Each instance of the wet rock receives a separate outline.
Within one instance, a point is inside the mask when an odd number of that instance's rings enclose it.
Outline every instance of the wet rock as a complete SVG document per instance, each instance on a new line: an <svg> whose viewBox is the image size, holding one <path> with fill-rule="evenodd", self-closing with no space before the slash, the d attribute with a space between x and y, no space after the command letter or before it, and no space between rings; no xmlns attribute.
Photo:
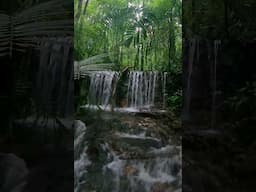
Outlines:
<svg viewBox="0 0 256 192"><path fill-rule="evenodd" d="M27 182L28 170L24 161L24 160L18 157L13 154L4 154L0 153L0 191L3 192L22 192Z"/></svg>
<svg viewBox="0 0 256 192"><path fill-rule="evenodd" d="M152 187L151 192L173 192L175 191L174 187L167 183L155 182L157 183L154 183Z"/></svg>
<svg viewBox="0 0 256 192"><path fill-rule="evenodd" d="M131 146L138 146L140 148L144 149L148 149L152 147L155 148L161 148L162 146L161 141L157 139L149 137L139 138L141 137L136 137L121 135L122 136L118 135L114 138L117 143L122 146L123 144L127 144Z"/></svg>
<svg viewBox="0 0 256 192"><path fill-rule="evenodd" d="M132 176L137 175L139 171L138 170L138 169L132 166L128 165L129 166L124 167L123 171L123 175L126 176Z"/></svg>

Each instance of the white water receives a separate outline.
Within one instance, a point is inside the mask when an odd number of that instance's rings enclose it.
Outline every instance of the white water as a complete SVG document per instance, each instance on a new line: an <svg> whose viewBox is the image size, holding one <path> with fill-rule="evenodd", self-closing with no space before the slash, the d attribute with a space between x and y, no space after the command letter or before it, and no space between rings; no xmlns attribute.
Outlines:
<svg viewBox="0 0 256 192"><path fill-rule="evenodd" d="M98 110L99 108L104 111L108 111L110 112L112 111L120 113L133 113L148 112L149 110L149 108L148 107L142 108L126 107L119 108L117 107L113 109L112 109L111 105L104 106L102 105L92 105L86 104L88 105L84 105L79 108L85 108L93 110ZM150 110L157 113L166 113L167 111L163 109L153 109L155 110Z"/></svg>
<svg viewBox="0 0 256 192"><path fill-rule="evenodd" d="M86 152L87 148L84 138L86 132L86 128L85 124L81 121L77 120L76 122L75 120L75 130L74 149L74 160L75 158L74 165L74 191L76 192L80 192L82 184L86 181L82 178L84 178L87 172L86 168L91 165L91 161L89 160L87 155Z"/></svg>
<svg viewBox="0 0 256 192"><path fill-rule="evenodd" d="M127 108L132 109L139 109L146 108L148 109L155 106L155 101L158 93L161 93L162 98L160 102L164 104L161 106L165 107L166 99L165 101L166 93L166 89L167 73L165 72L163 73L155 71L144 72L140 71L130 71L127 80ZM90 77L90 84L88 100L89 105L99 105L104 107L102 108L107 108L113 104L112 98L113 98L115 93L117 84L119 77L119 72L111 71L99 71L94 73Z"/></svg>
<svg viewBox="0 0 256 192"><path fill-rule="evenodd" d="M217 88L217 63L219 48L221 44L221 41L219 40L215 40L214 43L214 60L212 72L212 98L211 115L211 128L213 129L215 127L216 119L216 104Z"/></svg>
<svg viewBox="0 0 256 192"><path fill-rule="evenodd" d="M158 149L152 148L145 151L145 158L134 158L130 159L120 158L126 156L123 154L118 156L115 151L109 147L109 143L100 144L103 151L107 152L107 161L105 165L103 164L101 173L103 176L101 191L104 192L152 192L154 188L159 185L166 185L162 190L169 190L172 186L172 191L176 192L181 190L181 147L173 146L168 145ZM88 172L87 168L95 163L90 161L86 153L87 145L86 146L85 135L87 130L85 124L80 121L75 121L75 137L74 144L75 150L74 155L75 159L74 166L74 175L75 179L74 188L74 192L83 192L87 190L84 184L87 182ZM137 135L117 132L115 135L123 136L125 137L147 139L143 131ZM98 183L91 183L91 185L98 185Z"/></svg>
<svg viewBox="0 0 256 192"><path fill-rule="evenodd" d="M163 108L167 107L166 106L166 97L167 95L166 90L167 76L167 72L164 72L163 75L162 82L163 86L162 84L163 94Z"/></svg>
<svg viewBox="0 0 256 192"><path fill-rule="evenodd" d="M194 64L194 60L196 49L196 45L200 46L199 45L200 43L198 39L191 39L189 45L189 53L188 70L188 76L186 84L185 95L185 99L183 117L185 119L189 119L190 117L190 112L191 96L192 88L191 84L193 72ZM199 58L199 52L198 54L198 60ZM198 49L199 51L199 46Z"/></svg>
<svg viewBox="0 0 256 192"><path fill-rule="evenodd" d="M144 132L140 133L135 135L136 134L132 134L126 133L116 132L115 135L116 136L120 138L127 138L140 139L145 141L147 139L153 140L160 143L161 141L162 140L153 137L149 137L145 135L147 134Z"/></svg>
<svg viewBox="0 0 256 192"><path fill-rule="evenodd" d="M89 98L89 104L97 105L101 105L106 106L109 104L112 97L113 90L115 89L116 83L115 84L117 77L118 79L119 74L118 72L110 71L99 71L92 74L91 75L90 79Z"/></svg>
<svg viewBox="0 0 256 192"><path fill-rule="evenodd" d="M151 158L145 159L137 159L127 160L121 159L116 155L114 155L113 161L104 166L103 169L106 175L112 175L112 192L151 192L155 186L160 184L169 186L169 189L175 181L177 186L173 187L176 191L180 190L181 184L181 168L175 168L181 166L181 157L180 153L174 154L176 155L171 155L174 149L174 146L167 146L162 148L149 151L149 153L155 155ZM167 187L161 190L167 190ZM161 156L161 154L165 154L165 156ZM126 185L122 184L126 182Z"/></svg>
<svg viewBox="0 0 256 192"><path fill-rule="evenodd" d="M128 86L127 102L129 107L138 108L147 106L149 107L154 106L155 97L156 93L156 89L158 84L159 76L160 73L155 71L146 72L138 71L132 71L130 73L129 71Z"/></svg>

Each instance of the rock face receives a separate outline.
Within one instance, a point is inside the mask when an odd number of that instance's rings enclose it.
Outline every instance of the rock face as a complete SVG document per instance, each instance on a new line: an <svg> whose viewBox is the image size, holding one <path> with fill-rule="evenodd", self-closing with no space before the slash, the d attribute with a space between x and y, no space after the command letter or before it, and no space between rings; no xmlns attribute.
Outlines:
<svg viewBox="0 0 256 192"><path fill-rule="evenodd" d="M22 192L27 182L28 169L23 159L21 159L13 154L4 154L0 153L0 191L3 192Z"/></svg>

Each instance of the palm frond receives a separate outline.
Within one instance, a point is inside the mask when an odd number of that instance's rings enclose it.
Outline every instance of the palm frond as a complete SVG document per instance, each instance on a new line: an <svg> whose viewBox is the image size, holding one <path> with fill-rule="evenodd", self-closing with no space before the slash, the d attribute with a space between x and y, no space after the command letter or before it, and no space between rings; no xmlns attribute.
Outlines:
<svg viewBox="0 0 256 192"><path fill-rule="evenodd" d="M109 69L108 70L112 69L113 65L113 63L105 63L101 64L93 64L82 66L80 68L81 71L96 71L105 70Z"/></svg>
<svg viewBox="0 0 256 192"><path fill-rule="evenodd" d="M108 59L109 53L103 53L105 54L101 54L90 57L81 61L75 61L74 64L74 78L77 79L82 78L86 76L88 76L92 73L96 71L110 70L113 68L114 64L115 63L105 62L104 61L107 57Z"/></svg>
<svg viewBox="0 0 256 192"><path fill-rule="evenodd" d="M79 61L79 64L82 65L87 65L92 64L99 63L101 62L109 56L109 53L104 53L102 54L96 55L85 59L81 61Z"/></svg>
<svg viewBox="0 0 256 192"><path fill-rule="evenodd" d="M11 16L1 13L0 14L0 43L1 47L0 51L0 55L10 55L13 50L24 52L27 47L34 47L38 45L38 38L47 37L65 36L73 34L73 19L70 19L71 12L66 10L65 7L69 2L65 0L53 0L55 1L50 1L39 4L17 13Z"/></svg>

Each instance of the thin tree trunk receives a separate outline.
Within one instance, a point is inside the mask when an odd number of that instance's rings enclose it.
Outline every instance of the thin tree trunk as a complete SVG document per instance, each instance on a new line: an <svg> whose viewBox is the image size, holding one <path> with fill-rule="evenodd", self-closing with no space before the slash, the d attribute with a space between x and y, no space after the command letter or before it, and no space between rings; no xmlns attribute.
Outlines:
<svg viewBox="0 0 256 192"><path fill-rule="evenodd" d="M139 61L140 47L139 43L140 41L140 33L138 33L137 36L137 47L136 60L136 70L140 65L139 66Z"/></svg>
<svg viewBox="0 0 256 192"><path fill-rule="evenodd" d="M142 41L141 54L141 69L143 72L144 68L144 46Z"/></svg>
<svg viewBox="0 0 256 192"><path fill-rule="evenodd" d="M83 0L79 0L78 7L78 11L76 15L76 20L80 20L79 19L81 15L82 9Z"/></svg>
<svg viewBox="0 0 256 192"><path fill-rule="evenodd" d="M168 71L172 70L171 69L172 59L172 29L173 31L172 24L172 14L169 19L169 29L170 27L169 32L169 44L168 48L169 46L168 57Z"/></svg>
<svg viewBox="0 0 256 192"><path fill-rule="evenodd" d="M146 50L145 55L145 66L148 67L148 57L149 47L149 43L147 42Z"/></svg>
<svg viewBox="0 0 256 192"><path fill-rule="evenodd" d="M175 32L173 20L174 14L173 15L174 9L174 8L176 5L176 1L174 0L170 15L169 21L170 23L169 40L169 69L168 69L170 72L171 68L171 64L173 63L175 56L176 52L175 41L176 41L175 36Z"/></svg>
<svg viewBox="0 0 256 192"><path fill-rule="evenodd" d="M225 19L225 29L226 37L229 38L229 28L228 13L228 4L227 0L224 0L224 13L225 17L224 15Z"/></svg>
<svg viewBox="0 0 256 192"><path fill-rule="evenodd" d="M194 19L195 15L195 0L191 0L192 11L191 11L192 25L192 33L196 32L194 31L195 27L195 22L194 24L195 18Z"/></svg>
<svg viewBox="0 0 256 192"><path fill-rule="evenodd" d="M87 14L86 13L89 2L89 0L86 0L85 5L83 12L83 15Z"/></svg>

